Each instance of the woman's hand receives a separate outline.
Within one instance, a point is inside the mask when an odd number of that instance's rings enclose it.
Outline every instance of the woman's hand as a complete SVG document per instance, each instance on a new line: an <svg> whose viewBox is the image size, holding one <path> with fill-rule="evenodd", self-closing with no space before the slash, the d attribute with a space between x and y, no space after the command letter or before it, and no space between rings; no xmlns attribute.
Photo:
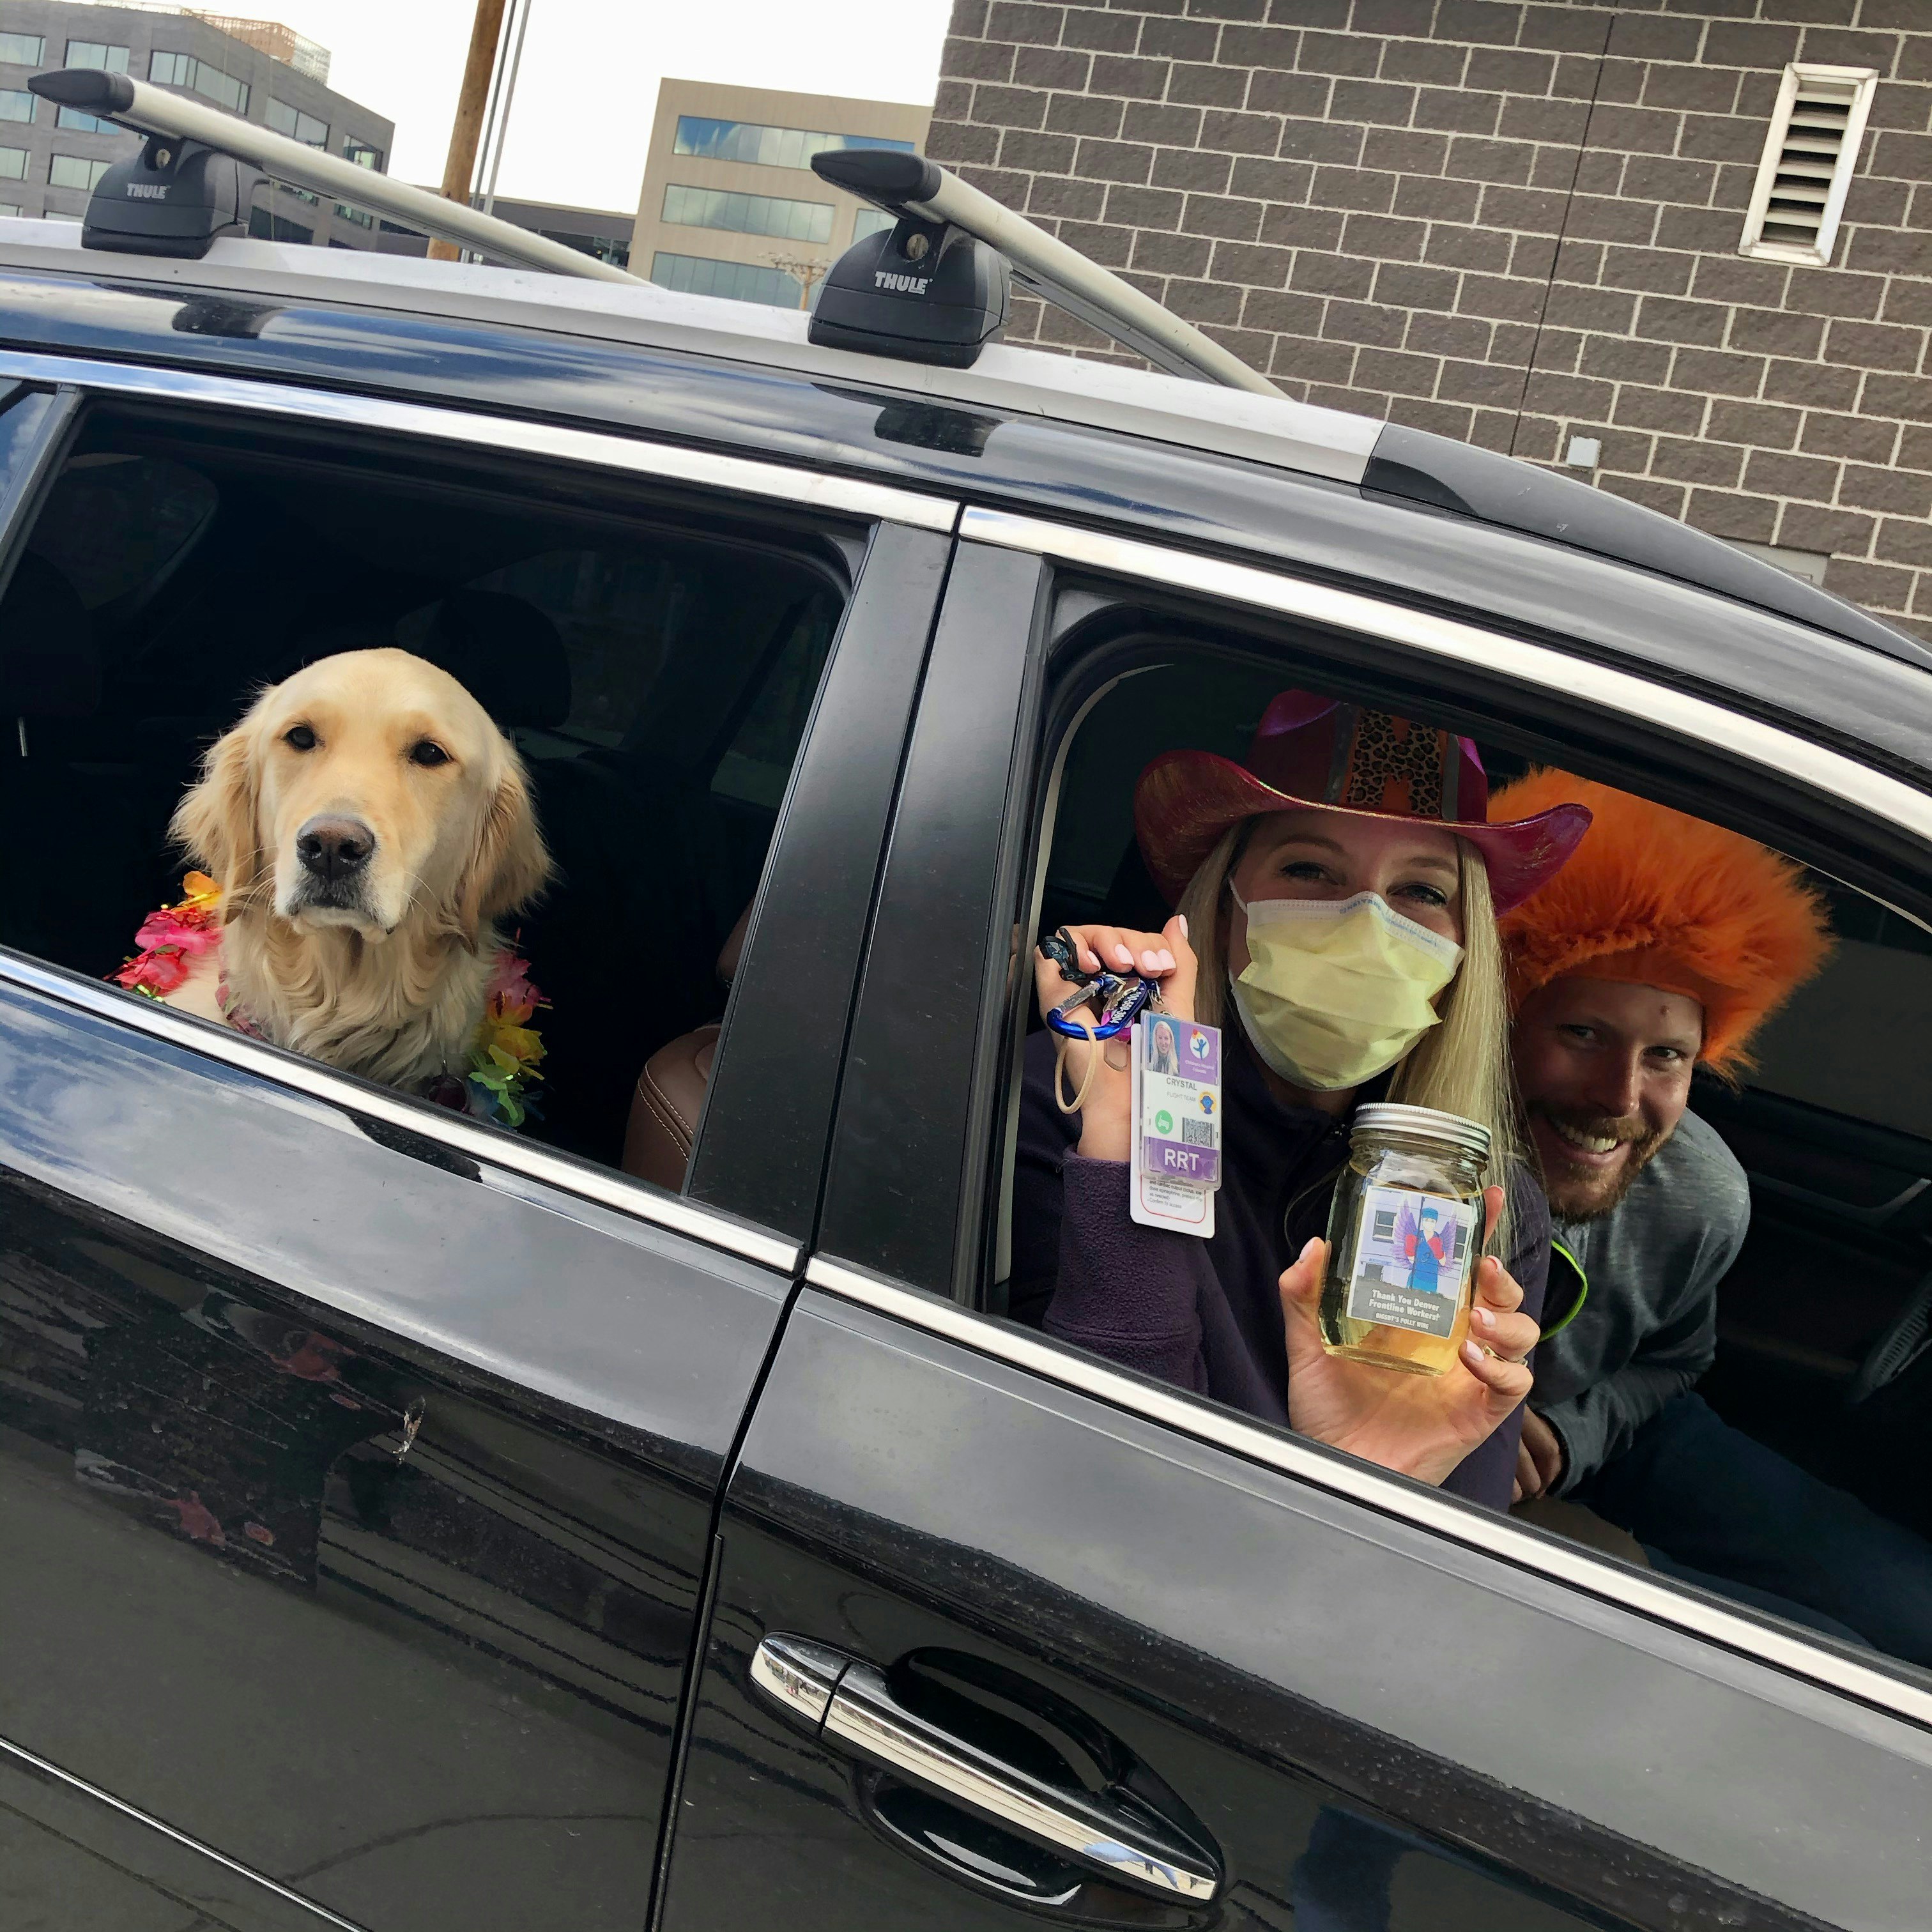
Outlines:
<svg viewBox="0 0 1932 1932"><path fill-rule="evenodd" d="M1456 1361L1437 1378L1395 1372L1328 1353L1322 1342L1316 1316L1328 1244L1315 1238L1280 1280L1286 1327L1290 1421L1297 1432L1428 1484L1439 1484L1523 1401L1533 1379L1523 1360L1540 1338L1536 1322L1519 1312L1522 1292L1498 1259L1486 1256L1478 1264L1468 1334ZM1502 1209L1503 1190L1486 1190L1485 1241Z"/></svg>
<svg viewBox="0 0 1932 1932"><path fill-rule="evenodd" d="M1197 962L1187 939L1186 921L1177 914L1157 934L1094 924L1068 928L1082 970L1139 975L1160 982L1162 1010L1182 1020L1192 1019ZM1126 1162L1131 1153L1131 1085L1126 1037L1123 1036L1096 1048L1101 1057L1082 1108L1082 1133L1077 1151L1090 1157ZM1036 987L1042 1018L1075 989L1054 962L1036 951ZM1064 1077L1069 1094L1078 1091L1087 1074L1089 1054L1097 1050L1077 1040L1066 1040ZM1093 1019L1091 1006L1077 1010L1079 1016Z"/></svg>

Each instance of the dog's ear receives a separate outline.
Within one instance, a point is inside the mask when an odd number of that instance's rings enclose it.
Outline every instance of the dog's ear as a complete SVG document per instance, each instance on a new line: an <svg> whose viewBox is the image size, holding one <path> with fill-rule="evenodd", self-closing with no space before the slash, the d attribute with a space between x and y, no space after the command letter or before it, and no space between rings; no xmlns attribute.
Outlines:
<svg viewBox="0 0 1932 1932"><path fill-rule="evenodd" d="M173 815L170 830L176 842L223 887L224 914L231 919L256 886L264 863L260 831L259 772L249 718L245 718L214 743L204 758L201 777L184 795Z"/></svg>
<svg viewBox="0 0 1932 1932"><path fill-rule="evenodd" d="M526 776L520 760L512 752L489 805L470 860L458 883L456 896L458 920L464 938L472 948L481 943L484 928L490 922L524 906L539 892L551 876L552 862L538 829Z"/></svg>

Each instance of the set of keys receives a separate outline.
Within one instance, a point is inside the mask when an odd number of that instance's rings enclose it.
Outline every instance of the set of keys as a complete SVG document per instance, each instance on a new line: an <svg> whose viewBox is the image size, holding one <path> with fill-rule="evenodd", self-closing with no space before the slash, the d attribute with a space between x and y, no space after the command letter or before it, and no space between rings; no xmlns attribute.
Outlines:
<svg viewBox="0 0 1932 1932"><path fill-rule="evenodd" d="M1046 1022L1051 1030L1072 1039L1108 1041L1128 1030L1145 1010L1160 1006L1159 982L1136 974L1123 975L1104 969L1090 974L1080 969L1076 944L1064 926L1042 942L1040 950L1055 964L1073 989L1047 1012ZM1083 1023L1072 1016L1091 1008L1091 1019Z"/></svg>

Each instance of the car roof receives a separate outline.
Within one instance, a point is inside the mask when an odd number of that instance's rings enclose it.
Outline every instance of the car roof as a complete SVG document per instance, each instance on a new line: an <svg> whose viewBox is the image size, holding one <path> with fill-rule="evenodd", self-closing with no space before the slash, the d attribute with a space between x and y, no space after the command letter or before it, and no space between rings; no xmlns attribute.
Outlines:
<svg viewBox="0 0 1932 1932"><path fill-rule="evenodd" d="M824 348L808 341L806 313L667 290L653 284L574 280L535 270L428 260L421 256L223 237L197 261L115 254L114 269L129 278L330 299L455 319L495 321L753 362L798 373L1103 428L1352 483L1360 482L1383 425L1374 418L1129 367L995 344L969 369L950 369ZM81 248L79 222L0 218L0 263L99 274L104 256Z"/></svg>
<svg viewBox="0 0 1932 1932"><path fill-rule="evenodd" d="M1544 469L1394 423L1055 352L994 345L964 370L826 349L808 341L806 314L656 288L398 255L224 237L194 260L84 250L74 221L0 218L0 273L15 283L0 336L70 356L115 343L106 352L363 387L346 362L304 352L330 330L372 388L458 398L484 344L505 370L476 392L486 404L634 425L679 439L761 446L787 458L981 494L1004 467L1008 485L1065 512L1154 525L1186 541L1300 558L1362 581L1412 580L1411 594L1574 632L1594 627L1577 608L1605 587L1586 561L1606 558L1848 640L1922 670L1932 666L1932 648L1839 598L1684 524ZM1356 518L1340 550L1334 503L1318 504L1310 488L1406 508L1400 519ZM226 297L206 320L159 321L153 296ZM1504 578L1489 533L1539 538L1543 552ZM1013 464L946 462L948 438L982 442L993 432ZM254 301L271 343L232 320ZM1472 580L1466 565L1486 552L1491 574ZM1444 526L1434 540L1420 542L1423 523ZM440 336L451 354L426 353Z"/></svg>

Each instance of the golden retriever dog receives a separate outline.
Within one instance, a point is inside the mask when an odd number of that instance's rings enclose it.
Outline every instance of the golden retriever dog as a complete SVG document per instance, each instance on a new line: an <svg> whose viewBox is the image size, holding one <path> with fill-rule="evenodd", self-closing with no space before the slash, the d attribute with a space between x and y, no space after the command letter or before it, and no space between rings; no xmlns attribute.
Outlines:
<svg viewBox="0 0 1932 1932"><path fill-rule="evenodd" d="M350 652L316 662L263 692L244 717L212 747L173 817L174 837L222 888L220 949L197 958L170 1004L261 1034L275 1043L383 1083L412 1088L464 1073L501 939L494 922L525 905L551 872L518 752L461 683L430 664L396 648Z"/></svg>

